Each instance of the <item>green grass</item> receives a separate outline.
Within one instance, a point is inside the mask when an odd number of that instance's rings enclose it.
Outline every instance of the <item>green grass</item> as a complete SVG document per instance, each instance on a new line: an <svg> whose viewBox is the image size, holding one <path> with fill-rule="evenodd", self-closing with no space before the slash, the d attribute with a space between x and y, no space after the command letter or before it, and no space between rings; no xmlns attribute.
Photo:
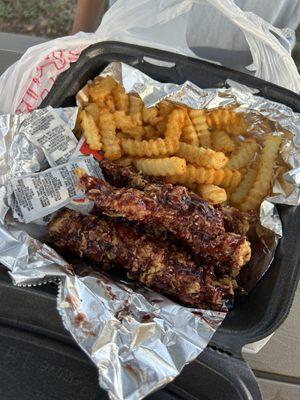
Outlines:
<svg viewBox="0 0 300 400"><path fill-rule="evenodd" d="M12 1L0 0L0 31L28 34L38 36L53 37L64 36L69 34L72 26L77 2L76 0L57 0L53 1L39 0L20 0Z"/></svg>
<svg viewBox="0 0 300 400"><path fill-rule="evenodd" d="M6 18L10 19L13 14L13 9L10 4L5 4L4 2L0 2L0 18Z"/></svg>

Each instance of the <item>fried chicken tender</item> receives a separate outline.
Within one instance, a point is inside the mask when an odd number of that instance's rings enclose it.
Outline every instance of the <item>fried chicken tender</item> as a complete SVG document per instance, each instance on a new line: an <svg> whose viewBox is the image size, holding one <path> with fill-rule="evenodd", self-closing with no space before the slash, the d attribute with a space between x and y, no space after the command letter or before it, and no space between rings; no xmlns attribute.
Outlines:
<svg viewBox="0 0 300 400"><path fill-rule="evenodd" d="M229 232L225 232L223 216L221 212L211 204L191 193L185 187L159 183L146 185L143 190L131 189L119 189L102 180L83 175L80 179L81 185L85 188L86 194L89 199L95 202L95 206L99 208L102 212L110 216L121 216L129 220L157 225L172 233L181 242L192 249L194 253L202 262L222 264L231 276L236 276L241 266L249 261L251 252L249 243L244 236Z"/></svg>
<svg viewBox="0 0 300 400"><path fill-rule="evenodd" d="M132 229L119 221L113 219L109 220L92 215L84 216L77 212L69 210L63 210L49 223L49 233L54 245L63 251L70 251L81 257L87 257L94 263L105 268L110 268L114 265L126 269L128 278L139 282L164 294L173 296L188 305L201 308L219 309L225 299L231 296L233 292L232 280L222 287L214 283L216 277L204 268L196 264L194 260L184 251L177 249L172 243L157 241L144 234L138 234Z"/></svg>

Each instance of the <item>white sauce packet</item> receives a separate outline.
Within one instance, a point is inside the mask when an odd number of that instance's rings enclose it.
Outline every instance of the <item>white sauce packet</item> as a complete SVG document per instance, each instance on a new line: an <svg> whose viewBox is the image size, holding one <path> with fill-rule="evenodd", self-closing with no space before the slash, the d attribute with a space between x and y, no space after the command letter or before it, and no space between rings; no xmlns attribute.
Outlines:
<svg viewBox="0 0 300 400"><path fill-rule="evenodd" d="M51 106L44 109L37 110L27 116L22 123L20 130L34 144L42 149L45 155L45 156L51 167L62 164L67 162L74 152L77 146L78 141L70 128L66 123Z"/></svg>
<svg viewBox="0 0 300 400"><path fill-rule="evenodd" d="M77 200L81 204L85 201L83 190L78 187L77 183L77 179L74 172L75 168L83 168L89 175L100 178L104 178L98 163L92 156L85 157L81 156L67 163L38 173L11 178L11 183L18 207L24 222L28 223L43 217L56 211L69 203L73 200Z"/></svg>

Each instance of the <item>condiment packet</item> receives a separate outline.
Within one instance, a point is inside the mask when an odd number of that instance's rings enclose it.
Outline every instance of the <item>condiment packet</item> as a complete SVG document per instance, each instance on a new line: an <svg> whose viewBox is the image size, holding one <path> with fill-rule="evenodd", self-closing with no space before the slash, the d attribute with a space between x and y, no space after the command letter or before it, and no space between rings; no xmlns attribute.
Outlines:
<svg viewBox="0 0 300 400"><path fill-rule="evenodd" d="M9 206L15 218L22 222L22 218L11 187L10 183L11 177L31 174L45 169L49 167L49 162L55 165L63 160L68 161L69 157L73 154L77 145L77 140L71 131L75 126L78 111L78 107L56 108L49 107L46 109L40 110L36 110L30 113L14 115L0 115L0 222L4 223ZM50 145L49 140L44 131L45 126L41 122L44 116L48 116L49 124L46 132L53 142L53 146ZM31 129L31 120L35 129ZM45 153L48 157L48 162L46 158ZM52 133L53 128L56 133Z"/></svg>
<svg viewBox="0 0 300 400"><path fill-rule="evenodd" d="M29 114L27 118L22 122L20 131L25 133L28 139L37 146L42 148L49 165L53 167L67 162L74 152L78 142L73 132L53 108L50 106L44 109L41 109Z"/></svg>
<svg viewBox="0 0 300 400"><path fill-rule="evenodd" d="M78 200L82 198L84 193L78 186L76 177L74 171L78 168L84 169L88 174L99 178L103 177L98 163L90 156L87 157L81 156L67 163L38 173L11 178L11 184L22 219L26 223L28 223L52 213L67 204L74 199Z"/></svg>

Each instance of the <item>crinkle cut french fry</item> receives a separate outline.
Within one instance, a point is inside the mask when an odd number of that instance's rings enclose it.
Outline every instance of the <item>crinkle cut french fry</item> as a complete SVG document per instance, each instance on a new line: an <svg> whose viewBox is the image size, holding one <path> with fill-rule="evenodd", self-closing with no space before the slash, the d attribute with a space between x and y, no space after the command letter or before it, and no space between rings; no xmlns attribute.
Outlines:
<svg viewBox="0 0 300 400"><path fill-rule="evenodd" d="M85 137L86 141L89 146L91 150L101 150L102 148L101 137L97 126L92 115L88 114L85 110L81 110L80 115L81 125L83 136Z"/></svg>
<svg viewBox="0 0 300 400"><path fill-rule="evenodd" d="M138 125L139 126L143 126L143 122L142 113L140 112L138 112L134 114L131 114L131 118L134 124Z"/></svg>
<svg viewBox="0 0 300 400"><path fill-rule="evenodd" d="M208 148L212 148L211 134L209 130L203 130L198 133L199 144L201 147Z"/></svg>
<svg viewBox="0 0 300 400"><path fill-rule="evenodd" d="M198 134L202 131L204 131L208 129L208 126L206 120L206 114L204 110L199 110L189 109L188 112L190 118L192 123L195 128L195 129Z"/></svg>
<svg viewBox="0 0 300 400"><path fill-rule="evenodd" d="M156 176L162 176L179 175L183 174L186 170L186 162L184 159L177 157L166 157L168 158L146 159L147 158L136 160L134 163L137 169L143 173L147 175Z"/></svg>
<svg viewBox="0 0 300 400"><path fill-rule="evenodd" d="M185 143L179 142L179 151L175 154L180 157L184 158L189 162L198 166L203 166L209 168L219 169L224 168L228 160L224 153L220 152L216 152L213 150L200 147L193 146Z"/></svg>
<svg viewBox="0 0 300 400"><path fill-rule="evenodd" d="M93 79L92 84L93 85L97 85L105 79L106 78L101 76L97 76ZM108 78L115 80L112 77L105 77ZM109 81L107 78L106 81Z"/></svg>
<svg viewBox="0 0 300 400"><path fill-rule="evenodd" d="M155 125L162 120L162 117L158 115L158 109L155 107L151 107L149 108L143 107L142 115L143 119L144 122L151 125Z"/></svg>
<svg viewBox="0 0 300 400"><path fill-rule="evenodd" d="M99 116L99 112L100 114L99 108L96 103L88 103L84 109L88 114L92 115L96 124L98 124Z"/></svg>
<svg viewBox="0 0 300 400"><path fill-rule="evenodd" d="M212 184L226 188L233 189L239 184L241 177L239 171L226 169L228 168L216 170L212 168L196 167L190 164L187 164L187 168L185 174L173 176L168 178L170 183L177 183L185 185L187 183L208 184Z"/></svg>
<svg viewBox="0 0 300 400"><path fill-rule="evenodd" d="M139 126L137 122L133 120L131 115L126 115L124 111L116 111L113 115L116 126L117 129L121 129L123 133L125 133L130 136L136 138L141 138L144 132L144 128L143 126Z"/></svg>
<svg viewBox="0 0 300 400"><path fill-rule="evenodd" d="M187 164L186 171L184 174L180 175L176 175L170 176L167 181L174 184L178 184L187 185L195 183L199 184L210 183L214 183L215 170L210 168L210 169L202 167L195 167L191 164ZM222 170L218 170L222 172L224 171Z"/></svg>
<svg viewBox="0 0 300 400"><path fill-rule="evenodd" d="M115 112L116 110L114 99L112 95L108 95L106 98L105 103L106 107L108 108L110 112Z"/></svg>
<svg viewBox="0 0 300 400"><path fill-rule="evenodd" d="M121 110L118 110L113 113L114 120L117 128L123 130L123 129L127 129L127 130L137 126L137 124L133 122L133 121L130 115L126 115L125 111Z"/></svg>
<svg viewBox="0 0 300 400"><path fill-rule="evenodd" d="M228 133L234 135L238 135L244 133L246 129L246 122L244 116L240 113L238 113L231 109L227 108L220 108L213 110L208 113L206 118L209 128L214 129L223 130Z"/></svg>
<svg viewBox="0 0 300 400"><path fill-rule="evenodd" d="M219 185L225 188L230 192L231 192L239 185L241 181L242 175L240 172L240 171L233 169L225 168L224 171L224 176L222 181Z"/></svg>
<svg viewBox="0 0 300 400"><path fill-rule="evenodd" d="M181 141L192 145L197 146L199 145L199 141L197 132L193 124L192 123L188 114L186 114L185 118L185 122L183 127L182 130Z"/></svg>
<svg viewBox="0 0 300 400"><path fill-rule="evenodd" d="M159 114L162 116L166 117L167 116L174 110L175 106L174 104L168 101L161 101L158 105Z"/></svg>
<svg viewBox="0 0 300 400"><path fill-rule="evenodd" d="M125 156L124 158L124 156L114 161L114 163L120 166L125 167L132 165L134 160L132 157L127 157Z"/></svg>
<svg viewBox="0 0 300 400"><path fill-rule="evenodd" d="M216 151L221 151L225 153L229 153L233 151L235 147L234 143L231 139L226 132L219 130L214 130L216 131L211 132L212 144L213 149Z"/></svg>
<svg viewBox="0 0 300 400"><path fill-rule="evenodd" d="M128 135L124 133L121 131L120 131L116 133L117 138L119 139L121 145L121 140L124 139L126 140L129 139ZM142 140L140 139L135 139L138 140ZM124 151L123 153L125 154Z"/></svg>
<svg viewBox="0 0 300 400"><path fill-rule="evenodd" d="M159 121L156 125L156 129L162 136L166 130L167 122L166 120L163 120Z"/></svg>
<svg viewBox="0 0 300 400"><path fill-rule="evenodd" d="M129 112L129 98L128 94L125 93L125 89L122 86L118 85L117 86L113 88L112 93L114 100L116 109L122 111L124 111L127 115Z"/></svg>
<svg viewBox="0 0 300 400"><path fill-rule="evenodd" d="M214 204L219 204L225 202L227 199L227 195L225 190L215 185L199 185L198 188L198 192L200 196L201 197L205 200L210 201Z"/></svg>
<svg viewBox="0 0 300 400"><path fill-rule="evenodd" d="M242 202L245 198L249 192L253 185L257 174L257 169L253 168L250 168L246 173L243 178L240 184L236 189L230 196L230 200L238 206L241 205Z"/></svg>
<svg viewBox="0 0 300 400"><path fill-rule="evenodd" d="M121 138L121 145L123 150L125 154L127 154L131 156L142 157L173 155L178 149L179 145L179 141L172 138L167 138L163 139L161 138L148 140L142 140L142 141L130 139Z"/></svg>
<svg viewBox="0 0 300 400"><path fill-rule="evenodd" d="M129 112L131 116L133 122L138 125L141 126L143 125L143 117L142 112L143 114L143 103L139 96L129 95Z"/></svg>
<svg viewBox="0 0 300 400"><path fill-rule="evenodd" d="M181 175L175 175L168 177L167 181L173 184L180 184L188 187L190 185L202 183L204 183L213 176L214 171L210 169L208 169L201 167L197 168L193 166L188 164L187 169L185 173Z"/></svg>
<svg viewBox="0 0 300 400"><path fill-rule="evenodd" d="M258 145L255 139L247 139L246 141L241 143L239 147L238 146L232 154L227 165L228 168L232 168L239 169L245 166L246 166L251 162L255 155L257 151L258 147Z"/></svg>
<svg viewBox="0 0 300 400"><path fill-rule="evenodd" d="M139 96L129 95L129 111L131 115L133 115L137 113L142 113L143 111L143 102Z"/></svg>
<svg viewBox="0 0 300 400"><path fill-rule="evenodd" d="M137 126L129 129L123 129L122 132L123 133L135 139L141 140L143 136L145 131L143 126Z"/></svg>
<svg viewBox="0 0 300 400"><path fill-rule="evenodd" d="M99 118L99 124L102 136L104 155L105 158L111 160L115 160L121 157L122 154L120 145L120 141L116 134L116 126L113 114L106 112L101 112Z"/></svg>
<svg viewBox="0 0 300 400"><path fill-rule="evenodd" d="M274 163L276 159L280 146L282 139L276 136L267 136L264 140L263 144L264 146L261 153L258 163L258 170L253 186L250 190L247 196L241 205L240 208L244 211L254 210L258 208L262 201L268 194L271 188L273 173Z"/></svg>
<svg viewBox="0 0 300 400"><path fill-rule="evenodd" d="M147 140L151 139L155 139L159 137L160 136L160 132L157 131L154 126L150 125L145 125L144 128L144 132L143 139Z"/></svg>
<svg viewBox="0 0 300 400"><path fill-rule="evenodd" d="M105 106L105 100L107 96L111 93L114 87L116 87L117 83L116 82L112 77L109 76L104 78L98 79L94 78L96 79L91 83L93 84L88 85L88 91L89 97L91 100L91 102L96 103L99 107Z"/></svg>
<svg viewBox="0 0 300 400"><path fill-rule="evenodd" d="M166 129L163 135L167 138L173 138L179 141L180 138L182 134L182 129L184 125L185 121L185 112L180 109L176 109L172 111L168 117L167 122Z"/></svg>

